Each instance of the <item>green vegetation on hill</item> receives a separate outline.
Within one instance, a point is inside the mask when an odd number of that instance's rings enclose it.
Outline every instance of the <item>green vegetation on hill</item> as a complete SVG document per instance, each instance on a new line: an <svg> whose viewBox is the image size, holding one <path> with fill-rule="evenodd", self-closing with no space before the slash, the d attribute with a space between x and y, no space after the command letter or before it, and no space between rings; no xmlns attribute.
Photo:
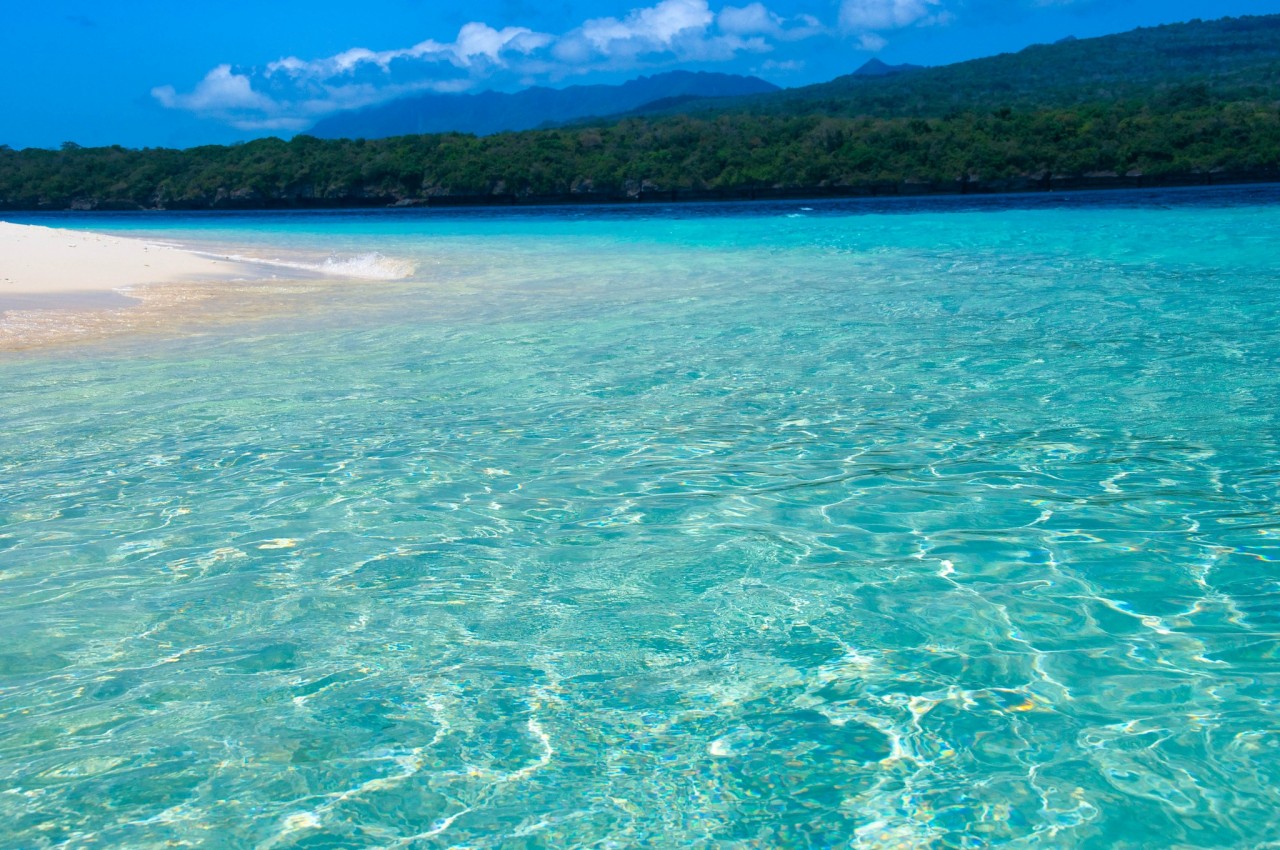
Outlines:
<svg viewBox="0 0 1280 850"><path fill-rule="evenodd" d="M1280 99L1280 14L1202 21L1140 29L1105 37L1031 46L1019 52L885 76L846 75L830 82L765 95L687 102L679 110L701 114L744 111L760 114L787 114L872 115L882 117L939 117L958 111L1002 106L1021 110L1123 101L1175 103L1189 95L1223 101Z"/></svg>
<svg viewBox="0 0 1280 850"><path fill-rule="evenodd" d="M772 194L1013 190L1078 185L1130 185L1280 177L1280 15L1168 27L1045 47L977 62L882 77L838 80L824 86L771 95L725 110L630 118L602 125L511 133L481 138L459 134L408 136L379 140L268 139L235 146L179 150L70 147L61 151L0 149L0 208L223 208L410 203L430 200L510 201ZM1161 68L1148 60L1163 55Z"/></svg>

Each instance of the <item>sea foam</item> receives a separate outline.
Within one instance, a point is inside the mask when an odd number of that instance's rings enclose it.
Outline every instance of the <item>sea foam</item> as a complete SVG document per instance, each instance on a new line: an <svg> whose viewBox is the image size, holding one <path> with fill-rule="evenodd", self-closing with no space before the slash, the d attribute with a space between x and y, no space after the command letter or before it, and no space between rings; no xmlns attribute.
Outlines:
<svg viewBox="0 0 1280 850"><path fill-rule="evenodd" d="M411 261L387 256L379 252L368 252L352 255L331 255L320 262L275 258L268 258L231 254L217 254L209 252L196 252L206 256L213 256L230 261L334 277L370 280L398 280L411 277L417 268Z"/></svg>
<svg viewBox="0 0 1280 850"><path fill-rule="evenodd" d="M377 252L368 252L348 257L331 256L318 266L318 270L328 275L377 280L394 280L410 277L415 271L414 264L406 260L389 257Z"/></svg>

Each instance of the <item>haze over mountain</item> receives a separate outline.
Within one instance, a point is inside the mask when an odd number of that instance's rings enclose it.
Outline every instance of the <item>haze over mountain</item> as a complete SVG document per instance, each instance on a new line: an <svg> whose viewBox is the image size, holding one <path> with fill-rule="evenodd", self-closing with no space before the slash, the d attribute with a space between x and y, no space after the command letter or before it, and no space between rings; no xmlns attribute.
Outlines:
<svg viewBox="0 0 1280 850"><path fill-rule="evenodd" d="M460 132L482 135L537 128L592 117L602 117L630 112L652 104L667 106L693 98L704 104L708 98L762 94L779 91L779 87L755 77L706 72L674 71L635 79L619 85L583 85L557 89L536 87L512 93L488 91L476 94L428 94L399 99L377 106L338 114L318 122L309 134L322 138L380 138L423 133Z"/></svg>

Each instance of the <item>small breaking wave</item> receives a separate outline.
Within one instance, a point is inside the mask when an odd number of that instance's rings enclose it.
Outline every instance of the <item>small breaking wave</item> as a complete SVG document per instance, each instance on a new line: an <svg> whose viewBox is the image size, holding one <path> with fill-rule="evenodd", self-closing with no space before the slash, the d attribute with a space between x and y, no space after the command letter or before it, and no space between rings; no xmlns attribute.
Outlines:
<svg viewBox="0 0 1280 850"><path fill-rule="evenodd" d="M350 256L332 255L318 263L279 259L266 259L259 257L208 253L207 256L213 256L230 261L276 268L283 268L325 276L373 280L399 280L412 276L416 269L413 263L403 259L388 257L378 252L368 252Z"/></svg>
<svg viewBox="0 0 1280 850"><path fill-rule="evenodd" d="M328 275L378 280L393 280L407 278L415 272L415 266L406 260L389 257L377 252L370 252L344 258L336 256L328 257L318 269Z"/></svg>

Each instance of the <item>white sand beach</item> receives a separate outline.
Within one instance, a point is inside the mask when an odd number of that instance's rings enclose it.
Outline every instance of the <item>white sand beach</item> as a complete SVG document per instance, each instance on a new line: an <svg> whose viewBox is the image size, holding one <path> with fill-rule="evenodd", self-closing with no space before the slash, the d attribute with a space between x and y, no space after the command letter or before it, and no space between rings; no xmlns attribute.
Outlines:
<svg viewBox="0 0 1280 850"><path fill-rule="evenodd" d="M0 221L0 352L82 343L122 334L148 332L171 327L194 315L198 305L206 306L217 298L229 298L246 280L265 276L250 264L129 238Z"/></svg>
<svg viewBox="0 0 1280 850"><path fill-rule="evenodd" d="M207 255L133 238L122 238L97 233L0 222L0 352L71 346L124 335L177 333L195 328L192 324L231 321L287 308L279 302L289 291L317 278L321 273L274 267L255 260ZM266 284L277 284L278 273L292 280L280 280L274 291L266 291Z"/></svg>
<svg viewBox="0 0 1280 850"><path fill-rule="evenodd" d="M142 240L108 236L95 233L0 222L0 296L38 296L109 291L169 282L222 279L245 274L243 266L233 262L214 259L175 248L152 244Z"/></svg>
<svg viewBox="0 0 1280 850"><path fill-rule="evenodd" d="M411 263L377 254L317 257L280 251L269 260L238 254L205 253L139 239L0 221L0 352L77 343L123 334L176 332L179 327L244 320L308 309L296 296L320 286L344 287L358 281L388 281L406 278L415 270Z"/></svg>

